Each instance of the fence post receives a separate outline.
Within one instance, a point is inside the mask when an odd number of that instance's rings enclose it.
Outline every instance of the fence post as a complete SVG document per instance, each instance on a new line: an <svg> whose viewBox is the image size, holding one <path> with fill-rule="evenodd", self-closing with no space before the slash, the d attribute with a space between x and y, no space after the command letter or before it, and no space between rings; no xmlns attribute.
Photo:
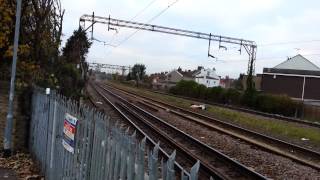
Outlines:
<svg viewBox="0 0 320 180"><path fill-rule="evenodd" d="M53 119L52 131L51 144L51 148L50 161L49 166L51 174L52 173L54 158L55 149L56 133L56 126L57 120L56 116L57 112L57 100L58 99L54 98L54 102ZM53 95L55 95L54 93ZM51 178L51 175L50 176Z"/></svg>
<svg viewBox="0 0 320 180"><path fill-rule="evenodd" d="M162 178L164 180L171 180L176 179L174 166L176 153L174 150L165 163L162 159L162 169L160 174L159 165L158 152L160 148L159 143L151 150L145 148L147 139L146 137L139 142L136 138L136 131L130 137L128 128L124 134L117 125L110 125L106 118L101 114L97 114L92 110L77 111L74 102L68 101L54 93L50 98L46 96L41 92L34 92L32 102L32 113L30 139L31 151L40 162L41 167L46 167L43 171L47 180L48 179L120 179L119 178L128 180L150 178L148 180ZM79 119L75 136L76 136L75 154L72 154L65 150L60 141L63 136L64 119L66 113L70 113ZM198 178L199 162L191 168L191 172L185 176L181 171L181 180L195 180ZM148 162L145 162L146 158L146 150L148 153ZM52 105L50 110L48 101ZM46 145L47 151L43 150Z"/></svg>
<svg viewBox="0 0 320 180"><path fill-rule="evenodd" d="M137 150L136 167L137 165L136 171L137 169L136 175L136 179L144 179L145 174L144 169L144 157L145 149L146 137L144 137L141 141L139 145L137 146Z"/></svg>
<svg viewBox="0 0 320 180"><path fill-rule="evenodd" d="M190 179L193 180L197 180L198 178L198 173L200 166L200 161L198 160L196 164L191 168L190 173Z"/></svg>
<svg viewBox="0 0 320 180"><path fill-rule="evenodd" d="M148 159L149 175L149 180L154 180L158 179L157 167L158 159L158 152L160 147L160 143L158 142L154 147L152 152L150 151Z"/></svg>

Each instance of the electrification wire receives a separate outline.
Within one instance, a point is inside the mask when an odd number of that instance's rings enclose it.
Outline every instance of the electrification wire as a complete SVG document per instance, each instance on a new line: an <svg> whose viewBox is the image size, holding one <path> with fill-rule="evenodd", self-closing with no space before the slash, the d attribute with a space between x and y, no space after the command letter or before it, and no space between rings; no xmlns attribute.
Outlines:
<svg viewBox="0 0 320 180"><path fill-rule="evenodd" d="M154 0L152 1L148 4L146 5L148 6L146 6L134 15L129 21L131 21L138 17L139 16L144 12L152 5L158 0ZM117 33L116 31L113 35L109 44L112 44L115 38L115 36ZM121 27L117 30L119 31L121 28Z"/></svg>
<svg viewBox="0 0 320 180"><path fill-rule="evenodd" d="M179 1L180 0L177 0L175 1L170 4L164 9L157 14L146 22L147 24L151 22L157 18L165 12L171 7ZM118 44L115 46L117 47L121 45L127 41L132 37L139 31L142 29L142 26L136 30L128 36L125 38Z"/></svg>
<svg viewBox="0 0 320 180"><path fill-rule="evenodd" d="M263 44L258 44L258 47L270 46L279 45L294 44L309 43L316 42L320 42L320 40L307 40L303 41L294 41L282 42L278 42Z"/></svg>
<svg viewBox="0 0 320 180"><path fill-rule="evenodd" d="M117 33L116 31L112 36L110 41L111 42L107 43L106 42L93 37L92 40L99 42L104 44L104 46L107 45L113 47L115 47L115 45L113 45L113 42L115 38L115 36ZM131 21L140 15L146 10L153 4L158 0L154 0L152 1L146 6L134 15L130 20ZM118 30L119 31L121 28L118 29Z"/></svg>
<svg viewBox="0 0 320 180"><path fill-rule="evenodd" d="M140 15L147 9L157 1L158 0L154 0L152 1L144 8L140 11L133 17L128 21L131 21Z"/></svg>
<svg viewBox="0 0 320 180"><path fill-rule="evenodd" d="M235 60L219 60L219 57L217 62L226 63L236 63L247 62L248 60L241 59ZM283 59L288 57L280 56L275 56L273 57L265 57L257 58L256 61L262 61L274 59ZM320 55L320 54L303 54L303 56L316 56Z"/></svg>

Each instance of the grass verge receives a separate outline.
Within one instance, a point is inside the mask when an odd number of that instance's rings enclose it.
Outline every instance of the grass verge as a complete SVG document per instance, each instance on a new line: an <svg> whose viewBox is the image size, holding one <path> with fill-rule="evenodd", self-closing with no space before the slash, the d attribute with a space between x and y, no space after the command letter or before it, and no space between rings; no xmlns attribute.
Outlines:
<svg viewBox="0 0 320 180"><path fill-rule="evenodd" d="M320 132L319 128L307 127L298 124L264 117L247 113L237 111L212 105L208 105L206 112L220 119L234 123L253 130L284 139L288 139L294 142L299 142L306 145L311 145L312 147L316 147L316 149L320 149ZM129 87L128 85L121 84L113 82L109 83L117 87L124 88L133 92L148 96L152 98L155 98L183 108L189 108L193 101L176 97L156 93L140 88ZM302 142L302 138L309 139L306 141Z"/></svg>

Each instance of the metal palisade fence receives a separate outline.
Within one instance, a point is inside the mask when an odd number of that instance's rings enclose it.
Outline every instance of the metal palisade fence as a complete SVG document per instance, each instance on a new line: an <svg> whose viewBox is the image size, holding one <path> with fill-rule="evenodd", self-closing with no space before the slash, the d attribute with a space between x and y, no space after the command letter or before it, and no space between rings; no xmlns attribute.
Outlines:
<svg viewBox="0 0 320 180"><path fill-rule="evenodd" d="M32 118L30 128L30 150L33 155L39 162L46 179L53 180L63 179L96 180L105 179L109 180L124 179L133 180L148 179L152 180L157 179L170 180L177 179L174 168L175 158L175 151L166 161L158 158L159 145L147 148L146 145L146 137L139 142L134 133L129 135L128 131L123 132L114 122L107 116L88 107L80 107L74 102L54 93L48 95L42 90L38 88L34 90L32 101ZM198 176L199 162L191 168L191 172L181 176L181 179L185 179L196 180Z"/></svg>

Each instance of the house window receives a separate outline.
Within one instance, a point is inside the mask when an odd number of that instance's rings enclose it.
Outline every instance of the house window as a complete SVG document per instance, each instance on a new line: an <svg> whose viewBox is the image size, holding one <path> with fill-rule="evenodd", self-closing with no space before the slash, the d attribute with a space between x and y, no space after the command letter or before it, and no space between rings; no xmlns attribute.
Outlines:
<svg viewBox="0 0 320 180"><path fill-rule="evenodd" d="M209 70L207 73L207 76L211 75L210 74Z"/></svg>

